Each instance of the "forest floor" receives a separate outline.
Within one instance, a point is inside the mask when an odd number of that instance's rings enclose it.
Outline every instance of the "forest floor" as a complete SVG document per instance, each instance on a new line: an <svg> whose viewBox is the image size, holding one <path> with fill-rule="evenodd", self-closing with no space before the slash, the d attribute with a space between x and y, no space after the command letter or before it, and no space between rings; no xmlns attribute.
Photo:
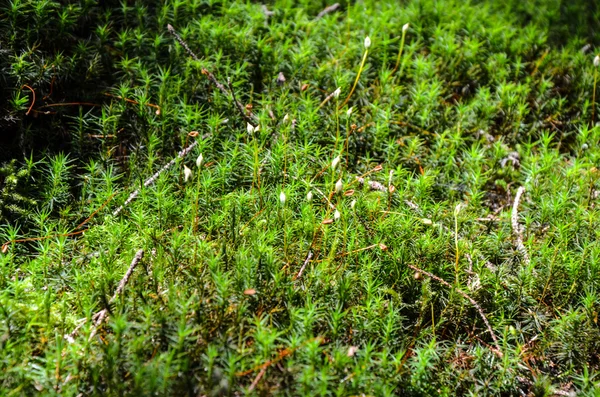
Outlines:
<svg viewBox="0 0 600 397"><path fill-rule="evenodd" d="M407 0L341 2L275 0L267 2L199 0L54 2L10 0L0 7L0 285L0 395L309 395L338 396L445 395L502 396L600 395L600 305L600 131L597 99L599 7L592 2Z"/></svg>

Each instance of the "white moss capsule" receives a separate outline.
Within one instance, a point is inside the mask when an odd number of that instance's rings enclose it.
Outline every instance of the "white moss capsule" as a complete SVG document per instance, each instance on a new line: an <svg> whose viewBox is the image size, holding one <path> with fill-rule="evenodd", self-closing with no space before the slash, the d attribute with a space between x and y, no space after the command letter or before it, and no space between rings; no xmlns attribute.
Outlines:
<svg viewBox="0 0 600 397"><path fill-rule="evenodd" d="M331 166L332 170L334 170L340 161L340 156L337 156L332 162Z"/></svg>
<svg viewBox="0 0 600 397"><path fill-rule="evenodd" d="M283 205L285 205L286 200L286 196L284 192L282 190L279 196L280 203Z"/></svg>
<svg viewBox="0 0 600 397"><path fill-rule="evenodd" d="M185 164L184 167L184 182L188 182L188 180L192 177L193 173L191 169L189 169Z"/></svg>
<svg viewBox="0 0 600 397"><path fill-rule="evenodd" d="M335 192L337 193L341 192L341 191L343 187L342 179L341 178L336 182L335 187Z"/></svg>
<svg viewBox="0 0 600 397"><path fill-rule="evenodd" d="M371 40L369 36L367 36L364 40L364 46L366 49L370 48L371 44Z"/></svg>

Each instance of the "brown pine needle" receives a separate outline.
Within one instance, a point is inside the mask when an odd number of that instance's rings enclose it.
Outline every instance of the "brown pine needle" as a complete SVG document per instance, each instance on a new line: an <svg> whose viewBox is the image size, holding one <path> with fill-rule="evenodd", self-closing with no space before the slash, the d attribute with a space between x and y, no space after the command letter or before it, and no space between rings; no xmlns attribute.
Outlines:
<svg viewBox="0 0 600 397"><path fill-rule="evenodd" d="M23 87L29 89L32 93L33 96L31 105L29 107L27 113L26 111L26 115L29 115L34 105L36 100L36 96L35 92L31 87L27 85L23 85Z"/></svg>

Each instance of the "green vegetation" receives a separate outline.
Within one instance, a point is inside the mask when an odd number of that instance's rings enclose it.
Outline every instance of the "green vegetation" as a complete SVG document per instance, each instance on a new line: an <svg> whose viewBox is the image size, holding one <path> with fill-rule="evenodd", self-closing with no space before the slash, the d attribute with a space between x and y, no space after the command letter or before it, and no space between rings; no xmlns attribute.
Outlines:
<svg viewBox="0 0 600 397"><path fill-rule="evenodd" d="M0 349L0 395L298 395L476 395L535 396L600 394L600 242L600 125L597 93L600 7L591 1L488 1L426 0L345 2L321 16L327 2L279 0L267 2L199 0L99 1L6 0L0 4Z"/></svg>

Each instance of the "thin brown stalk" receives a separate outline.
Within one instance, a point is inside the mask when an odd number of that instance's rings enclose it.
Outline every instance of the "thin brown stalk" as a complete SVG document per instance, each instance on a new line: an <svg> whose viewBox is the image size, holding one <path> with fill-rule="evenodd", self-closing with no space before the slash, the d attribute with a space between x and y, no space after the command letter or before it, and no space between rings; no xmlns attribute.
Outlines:
<svg viewBox="0 0 600 397"><path fill-rule="evenodd" d="M27 85L23 85L23 87L29 89L32 93L33 97L32 98L32 102L28 109L28 110L26 113L26 115L29 115L34 105L36 100L36 96L35 91L31 87Z"/></svg>
<svg viewBox="0 0 600 397"><path fill-rule="evenodd" d="M327 202L329 206L333 211L334 209L335 211L336 207L330 200L319 188L315 187L314 186L314 190L324 198Z"/></svg>
<svg viewBox="0 0 600 397"><path fill-rule="evenodd" d="M256 125L253 120L250 119L246 114L241 104L236 98L234 89L232 85L230 77L229 79L228 77L227 82L228 86L232 96L234 104L245 121L254 127L256 127Z"/></svg>
<svg viewBox="0 0 600 397"><path fill-rule="evenodd" d="M113 95L109 93L104 93L105 96L107 96L123 100L126 102L134 104L139 105L139 102L136 101L131 99L122 97L117 95ZM160 114L161 113L161 109L159 105L154 104L150 103L146 103L145 105L153 108L156 109L156 114Z"/></svg>

